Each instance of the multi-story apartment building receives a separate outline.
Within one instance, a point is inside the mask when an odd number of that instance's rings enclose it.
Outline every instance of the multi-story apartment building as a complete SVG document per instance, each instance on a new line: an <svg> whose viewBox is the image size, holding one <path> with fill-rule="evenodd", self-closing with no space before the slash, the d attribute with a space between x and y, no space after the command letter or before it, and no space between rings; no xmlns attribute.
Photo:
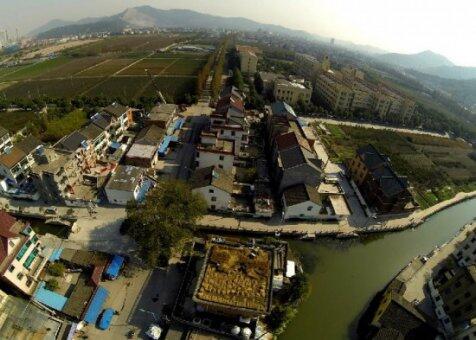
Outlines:
<svg viewBox="0 0 476 340"><path fill-rule="evenodd" d="M4 211L0 211L0 278L9 285L26 295L32 295L36 288L38 281L38 277L48 260L48 256L45 256L42 246L38 237L29 225L15 219Z"/></svg>
<svg viewBox="0 0 476 340"><path fill-rule="evenodd" d="M291 81L283 79L278 79L275 81L273 94L276 100L281 101L285 101L291 105L295 105L300 99L305 103L309 103L311 98L312 88L309 84L299 83L295 81Z"/></svg>
<svg viewBox="0 0 476 340"><path fill-rule="evenodd" d="M6 148L4 153L0 155L0 175L8 179L12 184L17 185L27 178L31 168L34 164L34 152L41 146L41 142L33 136L29 136L24 139L13 146Z"/></svg>
<svg viewBox="0 0 476 340"><path fill-rule="evenodd" d="M10 134L9 133L6 129L0 126L0 154L3 154L5 151L5 149L10 148L13 146Z"/></svg>
<svg viewBox="0 0 476 340"><path fill-rule="evenodd" d="M358 149L355 157L348 162L348 171L353 180L356 184L369 205L374 207L380 213L397 213L414 208L412 196L408 189L407 179L402 176L398 176L392 169L389 159L380 153L373 145L369 144Z"/></svg>
<svg viewBox="0 0 476 340"><path fill-rule="evenodd" d="M259 52L259 50L251 46L237 45L236 48L239 56L240 62L240 69L242 73L252 74L256 73L257 69L258 59L259 59L257 55Z"/></svg>
<svg viewBox="0 0 476 340"><path fill-rule="evenodd" d="M465 266L472 265L476 264L476 234L473 229L462 242L457 245L453 254L457 261L460 266Z"/></svg>
<svg viewBox="0 0 476 340"><path fill-rule="evenodd" d="M69 196L72 190L81 180L81 175L77 166L77 162L75 158L71 153L63 152L49 148L39 149L35 156L36 165L32 167L30 175L37 190L40 194L43 200L49 203L63 203Z"/></svg>
<svg viewBox="0 0 476 340"><path fill-rule="evenodd" d="M368 110L377 114L381 118L398 117L397 120L406 121L415 113L416 105L414 101L383 86L375 86L365 81L363 72L353 67L346 66L340 71L329 71L321 74L317 77L316 84L316 90L318 94L330 109L337 111L343 111Z"/></svg>
<svg viewBox="0 0 476 340"><path fill-rule="evenodd" d="M318 76L316 83L318 93L322 99L326 104L330 108L335 111L342 111L350 109L352 104L353 96L353 92L352 88L347 85L339 80L334 74L330 73L326 73Z"/></svg>

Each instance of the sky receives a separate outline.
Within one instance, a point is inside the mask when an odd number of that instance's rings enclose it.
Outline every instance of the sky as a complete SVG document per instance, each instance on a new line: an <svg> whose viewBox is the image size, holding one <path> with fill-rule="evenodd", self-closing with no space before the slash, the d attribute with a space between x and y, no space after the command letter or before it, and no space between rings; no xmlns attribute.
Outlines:
<svg viewBox="0 0 476 340"><path fill-rule="evenodd" d="M12 31L17 27L21 33L25 33L53 19L75 20L83 18L116 14L129 7L148 5L163 9L184 8L210 14L225 16L239 16L265 23L277 24L294 29L300 29L323 36L375 46L391 52L408 53L415 53L428 50L443 54L456 64L464 66L476 66L476 1L472 0L246 0L18 0L0 0L0 29L6 28Z"/></svg>

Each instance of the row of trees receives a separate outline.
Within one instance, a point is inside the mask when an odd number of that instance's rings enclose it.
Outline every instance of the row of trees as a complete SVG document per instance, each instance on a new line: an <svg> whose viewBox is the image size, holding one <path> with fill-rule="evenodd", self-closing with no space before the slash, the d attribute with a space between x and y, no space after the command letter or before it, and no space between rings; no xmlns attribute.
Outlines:
<svg viewBox="0 0 476 340"><path fill-rule="evenodd" d="M226 55L228 43L228 37L223 40L223 41L219 48L214 69L212 81L211 85L212 89L212 96L215 100L217 98L220 92L222 85L222 80L223 72L225 65Z"/></svg>

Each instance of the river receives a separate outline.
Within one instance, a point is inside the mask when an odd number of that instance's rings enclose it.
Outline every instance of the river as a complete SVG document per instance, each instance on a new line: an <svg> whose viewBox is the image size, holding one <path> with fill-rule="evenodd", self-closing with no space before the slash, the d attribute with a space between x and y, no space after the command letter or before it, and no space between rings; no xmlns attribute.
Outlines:
<svg viewBox="0 0 476 340"><path fill-rule="evenodd" d="M462 226L476 218L476 198L447 209L431 217L416 229L394 233L375 235L363 240L320 240L313 242L290 242L300 253L307 253L306 257L315 258L314 267L310 274L311 288L310 296L299 308L299 312L289 325L286 331L280 338L287 340L346 339L355 337L355 328L361 313L375 294L379 291L415 256L428 253L436 246L446 242L459 231Z"/></svg>

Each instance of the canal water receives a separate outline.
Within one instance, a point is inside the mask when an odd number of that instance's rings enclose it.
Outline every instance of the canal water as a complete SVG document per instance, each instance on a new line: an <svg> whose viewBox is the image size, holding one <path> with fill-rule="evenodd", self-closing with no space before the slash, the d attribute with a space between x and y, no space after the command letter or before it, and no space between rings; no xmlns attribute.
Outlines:
<svg viewBox="0 0 476 340"><path fill-rule="evenodd" d="M313 242L292 242L293 247L305 256L305 263L312 268L310 279L312 286L310 296L300 307L298 313L280 339L291 340L342 339L355 338L355 329L361 313L377 292L383 289L388 282L415 256L428 253L437 245L445 243L456 234L462 226L476 218L476 198L447 209L431 217L416 229L387 234L374 235L364 240L320 240Z"/></svg>

